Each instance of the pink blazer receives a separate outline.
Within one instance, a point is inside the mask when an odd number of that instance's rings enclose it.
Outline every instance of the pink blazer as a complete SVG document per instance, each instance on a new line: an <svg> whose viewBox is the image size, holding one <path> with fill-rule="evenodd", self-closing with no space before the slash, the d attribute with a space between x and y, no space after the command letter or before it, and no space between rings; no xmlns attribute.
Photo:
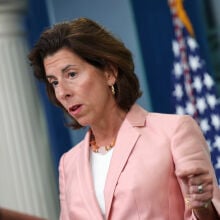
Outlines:
<svg viewBox="0 0 220 220"><path fill-rule="evenodd" d="M220 194L210 160L207 146L199 128L192 118L188 116L182 116L154 113L150 113L135 104L127 115L119 131L112 157L107 177L104 191L106 210L106 219L111 220L190 220L195 219L191 211L184 205L184 196L185 192L184 184L178 176L186 169L196 166L208 166L213 173L213 177L215 184L213 203L220 214ZM84 139L77 145L68 152L63 155L60 161L59 172L60 199L61 207L60 220L103 220L101 212L95 196L90 168L89 157L89 134L87 133Z"/></svg>

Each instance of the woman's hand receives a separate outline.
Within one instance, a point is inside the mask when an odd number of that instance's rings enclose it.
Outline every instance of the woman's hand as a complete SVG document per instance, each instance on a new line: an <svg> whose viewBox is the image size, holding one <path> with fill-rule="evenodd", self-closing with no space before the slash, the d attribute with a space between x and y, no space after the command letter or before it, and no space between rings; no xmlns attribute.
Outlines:
<svg viewBox="0 0 220 220"><path fill-rule="evenodd" d="M194 213L197 218L201 220L212 220L219 219L219 218L213 206L211 201L213 197L213 178L211 174L208 169L204 168L193 168L193 169L185 171L183 171L179 177L183 180L184 185L185 197L185 202L187 207L193 210Z"/></svg>
<svg viewBox="0 0 220 220"><path fill-rule="evenodd" d="M188 199L188 205L193 209L201 208L202 207L207 208L210 204L211 200L213 196L213 179L207 168L207 170L203 169L198 170L198 168L195 173L194 171L194 175L191 175L187 177L188 192L185 199L186 203Z"/></svg>

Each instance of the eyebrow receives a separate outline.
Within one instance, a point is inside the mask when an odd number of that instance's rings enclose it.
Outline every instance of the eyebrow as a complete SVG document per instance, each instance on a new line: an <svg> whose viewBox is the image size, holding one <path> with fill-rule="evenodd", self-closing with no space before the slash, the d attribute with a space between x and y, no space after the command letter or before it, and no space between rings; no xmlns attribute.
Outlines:
<svg viewBox="0 0 220 220"><path fill-rule="evenodd" d="M70 64L66 66L62 69L61 70L62 73L66 72L70 67L75 66ZM47 80L48 79L55 78L55 76L51 75L46 75Z"/></svg>
<svg viewBox="0 0 220 220"><path fill-rule="evenodd" d="M69 70L67 69L71 67L75 65L69 65L71 64L68 65L61 70L63 74L66 70Z"/></svg>

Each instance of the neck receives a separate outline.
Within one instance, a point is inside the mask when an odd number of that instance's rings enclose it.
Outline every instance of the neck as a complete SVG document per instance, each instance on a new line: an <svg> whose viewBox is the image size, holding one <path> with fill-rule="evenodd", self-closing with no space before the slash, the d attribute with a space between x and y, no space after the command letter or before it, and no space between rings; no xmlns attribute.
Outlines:
<svg viewBox="0 0 220 220"><path fill-rule="evenodd" d="M96 143L95 137L91 129L90 131L90 146L93 152L98 153L104 154L106 153L114 147L116 138L114 138L110 144L105 146L98 146Z"/></svg>
<svg viewBox="0 0 220 220"><path fill-rule="evenodd" d="M116 112L115 112L108 117L106 121L103 121L98 124L100 125L91 126L91 129L97 144L99 146L109 145L112 141L112 140L116 139L117 135L118 132L122 123L123 122L126 115L127 114L123 111L119 110Z"/></svg>

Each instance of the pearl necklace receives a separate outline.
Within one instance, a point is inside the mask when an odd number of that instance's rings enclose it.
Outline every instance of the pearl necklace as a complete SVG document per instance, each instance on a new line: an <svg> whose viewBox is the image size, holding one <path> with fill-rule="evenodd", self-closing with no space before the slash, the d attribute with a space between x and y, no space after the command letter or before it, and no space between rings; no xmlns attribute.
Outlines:
<svg viewBox="0 0 220 220"><path fill-rule="evenodd" d="M112 142L108 145L104 146L99 146L96 144L95 137L91 130L90 131L90 140L89 144L93 152L103 154L103 155L105 154L114 147L116 138L114 138Z"/></svg>

